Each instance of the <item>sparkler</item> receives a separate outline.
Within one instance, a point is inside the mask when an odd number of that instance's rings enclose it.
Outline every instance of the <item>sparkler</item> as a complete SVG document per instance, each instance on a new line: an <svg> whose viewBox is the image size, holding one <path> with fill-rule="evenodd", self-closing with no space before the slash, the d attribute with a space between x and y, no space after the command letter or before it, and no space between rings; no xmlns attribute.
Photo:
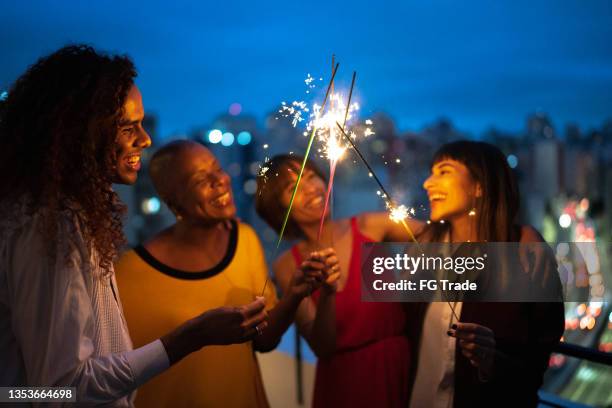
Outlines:
<svg viewBox="0 0 612 408"><path fill-rule="evenodd" d="M403 205L398 206L394 204L386 190L374 171L360 151L351 139L346 133L343 128L338 122L337 126L342 134L349 142L362 161L369 171L369 175L374 178L382 192L382 196L386 203L387 209L390 209L390 219L395 222L400 222L407 232L410 238L417 246L420 252L422 250L418 242L405 220L409 214L408 208ZM442 293L453 314L457 321L461 321L460 320L455 311L455 307L451 303L443 292Z"/></svg>
<svg viewBox="0 0 612 408"><path fill-rule="evenodd" d="M326 116L328 116L325 122L331 122L328 129L329 135L327 138L326 150L328 158L330 162L330 174L323 211L321 217L317 238L317 242L319 242L322 234L325 217L327 211L332 190L335 171L338 162L341 158L346 150L346 148L341 144L339 139L336 135L334 123L338 123L334 119L340 111L332 109ZM344 114L342 129L344 129L351 110L351 102L356 76L356 72L353 72L352 80L348 98ZM341 108L341 99L338 97L339 104L339 108Z"/></svg>
<svg viewBox="0 0 612 408"><path fill-rule="evenodd" d="M302 164L291 197L289 204L287 208L279 235L274 256L280 245L290 214L293 204L308 158L318 127L316 121L312 126L312 130ZM320 112L323 112L330 95L330 91L333 86L335 76L339 67L339 63L336 63L331 76L325 95L323 102L320 108ZM263 296L270 276L267 276L262 291L261 296ZM310 85L311 81L306 84Z"/></svg>
<svg viewBox="0 0 612 408"><path fill-rule="evenodd" d="M369 173L374 179L382 192L382 197L385 201L387 207L390 211L390 219L397 223L401 223L412 241L420 247L412 231L409 227L405 220L408 216L408 210L404 205L398 206L394 203L379 178L355 144L347 134L339 123L336 124L341 133L351 145L369 171Z"/></svg>
<svg viewBox="0 0 612 408"><path fill-rule="evenodd" d="M312 131L307 147L304 157L290 201L287 209L285 215L277 243L277 250L280 245L284 231L286 227L295 197L299 184L301 180L314 139L318 127L316 122L312 127ZM336 73L340 63L337 63L334 68L330 81L327 88L323 103L321 106L321 112L324 109L330 94L330 90L333 84Z"/></svg>

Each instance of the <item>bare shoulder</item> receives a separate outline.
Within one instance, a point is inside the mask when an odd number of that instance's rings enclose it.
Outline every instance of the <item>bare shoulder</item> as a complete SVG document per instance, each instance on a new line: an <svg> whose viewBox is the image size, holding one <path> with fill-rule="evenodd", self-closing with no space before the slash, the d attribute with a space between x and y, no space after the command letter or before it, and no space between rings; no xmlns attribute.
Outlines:
<svg viewBox="0 0 612 408"><path fill-rule="evenodd" d="M281 254L275 261L274 259L273 266L274 272L277 276L277 278L279 274L284 274L291 269L294 265L294 261L293 257L291 250L287 250Z"/></svg>
<svg viewBox="0 0 612 408"><path fill-rule="evenodd" d="M358 223L360 227L367 227L381 221L385 218L386 214L385 212L363 212L356 216Z"/></svg>
<svg viewBox="0 0 612 408"><path fill-rule="evenodd" d="M373 238L379 240L381 240L384 235L385 229L385 225L388 217L387 213L383 212L365 212L356 216L358 226L360 231Z"/></svg>
<svg viewBox="0 0 612 408"><path fill-rule="evenodd" d="M273 263L272 265L275 278L279 285L284 289L289 282L291 278L294 267L294 262L293 257L290 250L287 250L280 255Z"/></svg>
<svg viewBox="0 0 612 408"><path fill-rule="evenodd" d="M527 225L521 225L520 236L520 242L543 242L545 241L541 234L533 226Z"/></svg>

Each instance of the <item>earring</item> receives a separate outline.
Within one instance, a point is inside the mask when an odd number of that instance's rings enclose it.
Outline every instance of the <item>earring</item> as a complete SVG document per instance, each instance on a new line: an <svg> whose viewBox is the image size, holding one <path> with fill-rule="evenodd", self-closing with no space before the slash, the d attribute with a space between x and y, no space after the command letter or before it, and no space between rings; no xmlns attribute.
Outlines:
<svg viewBox="0 0 612 408"><path fill-rule="evenodd" d="M475 216L476 214L476 210L477 209L473 208L469 211L468 216Z"/></svg>

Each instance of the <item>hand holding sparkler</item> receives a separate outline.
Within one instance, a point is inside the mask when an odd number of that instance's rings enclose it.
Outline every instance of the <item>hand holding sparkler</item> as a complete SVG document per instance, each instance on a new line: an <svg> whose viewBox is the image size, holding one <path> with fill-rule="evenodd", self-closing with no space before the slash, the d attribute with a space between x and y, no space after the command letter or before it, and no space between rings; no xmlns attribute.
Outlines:
<svg viewBox="0 0 612 408"><path fill-rule="evenodd" d="M275 254L280 246L286 226L288 222L293 204L308 158L317 130L317 124L313 124L312 130L302 164L294 187L292 193L289 204L286 210L285 214L277 242ZM333 87L334 79L340 63L337 63L334 68L321 107L321 111L323 111L327 103L331 88ZM262 295L264 294L269 278L266 278L262 291Z"/></svg>
<svg viewBox="0 0 612 408"><path fill-rule="evenodd" d="M339 265L339 261L333 248L328 248L323 250L312 252L309 256L300 266L294 275L291 282L289 292L291 296L295 296L301 299L302 298L309 295L314 291L322 287L331 291L335 291L336 284L340 276Z"/></svg>

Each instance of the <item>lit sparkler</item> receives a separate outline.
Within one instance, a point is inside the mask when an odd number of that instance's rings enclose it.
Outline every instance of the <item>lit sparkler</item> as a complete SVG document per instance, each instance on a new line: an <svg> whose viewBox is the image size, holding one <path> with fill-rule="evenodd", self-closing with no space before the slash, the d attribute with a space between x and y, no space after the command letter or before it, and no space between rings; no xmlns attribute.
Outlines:
<svg viewBox="0 0 612 408"><path fill-rule="evenodd" d="M275 254L279 247L288 221L295 197L304 171L311 148L318 128L314 125L311 130L311 134L300 170L294 187L292 193L289 204L286 211L279 235L276 247ZM298 102L299 103L292 103L290 109L281 108L280 113L289 112L293 119L292 123L295 127L301 117L301 112L307 109L306 105ZM323 102L320 109L323 111L327 103L332 88L339 64L337 63L334 68L325 95ZM267 277L262 290L262 297L265 291L269 277ZM313 81L312 81L307 78L306 85L310 87ZM287 103L282 103L283 107L287 106ZM297 111L299 111L299 115L296 117Z"/></svg>
<svg viewBox="0 0 612 408"><path fill-rule="evenodd" d="M405 205L395 205L380 180L365 158L357 147L346 133L341 125L337 122L337 127L339 128L341 133L351 145L369 171L369 176L375 179L381 191L376 192L385 200L386 207L390 212L390 219L397 223L401 223L404 228L407 232L410 238L417 246L420 252L422 250L414 235L406 222L410 212L410 214L414 215L414 210L412 207L409 211ZM460 319L456 312L454 307L442 291L442 295L446 298L447 303L451 309L453 315L459 323Z"/></svg>
<svg viewBox="0 0 612 408"><path fill-rule="evenodd" d="M336 98L332 99L338 101L337 105L324 116L325 120L321 129L326 132L326 139L324 135L326 154L330 164L330 174L323 211L321 216L320 225L317 237L317 241L321 241L320 240L332 190L336 167L338 162L344 154L347 148L342 142L342 137L337 134L335 123L339 123L339 119L343 119L342 126L343 132L352 110L356 110L358 107L355 103L351 110L351 101L356 77L356 73L353 72L352 80L348 98L347 104L343 105L341 97L335 93ZM344 111L342 116L338 115Z"/></svg>
<svg viewBox="0 0 612 408"><path fill-rule="evenodd" d="M412 241L418 245L418 242L405 220L408 216L408 211L406 207L402 205L399 206L392 201L391 197L387 192L382 183L374 171L360 151L351 139L346 133L343 128L339 123L336 123L338 129L358 155L366 167L368 168L369 174L377 183L382 193L379 191L380 195L385 201L386 206L390 211L390 218L395 222L401 223Z"/></svg>
<svg viewBox="0 0 612 408"><path fill-rule="evenodd" d="M312 127L311 134L306 151L304 157L290 201L287 209L285 215L277 243L277 248L279 247L286 227L295 197L298 188L300 183L301 179L317 130L317 126L316 125ZM330 92L339 64L336 64L332 73L323 102L321 106L321 111L325 108Z"/></svg>

